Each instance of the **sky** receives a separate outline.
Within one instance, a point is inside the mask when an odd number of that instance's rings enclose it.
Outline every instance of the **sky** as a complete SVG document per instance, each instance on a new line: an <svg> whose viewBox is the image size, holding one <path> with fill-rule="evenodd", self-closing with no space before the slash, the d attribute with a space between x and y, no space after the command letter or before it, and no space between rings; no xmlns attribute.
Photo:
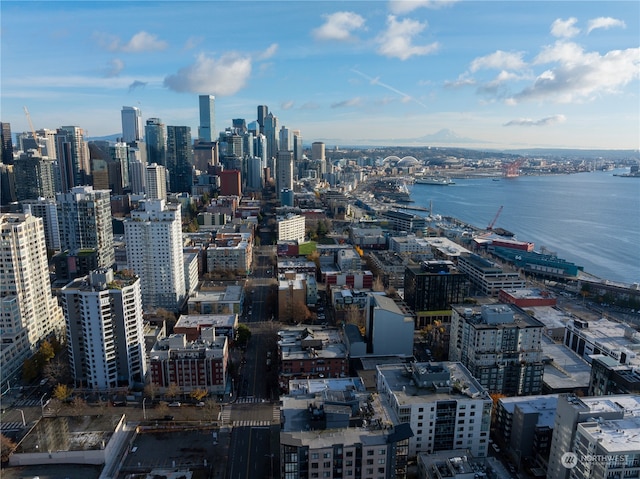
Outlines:
<svg viewBox="0 0 640 479"><path fill-rule="evenodd" d="M197 138L199 94L216 95L216 131L230 127L232 118L256 119L258 105L267 105L281 126L300 131L305 144L324 140L328 145L447 146L494 149L531 148L639 149L640 145L640 1L466 1L444 0L374 1L99 1L41 2L3 0L0 4L0 108L0 119L11 124L12 133L30 131L25 106L35 129L73 125L82 127L89 138L121 133L121 107L140 107L144 119L159 118L167 125L189 125Z"/></svg>

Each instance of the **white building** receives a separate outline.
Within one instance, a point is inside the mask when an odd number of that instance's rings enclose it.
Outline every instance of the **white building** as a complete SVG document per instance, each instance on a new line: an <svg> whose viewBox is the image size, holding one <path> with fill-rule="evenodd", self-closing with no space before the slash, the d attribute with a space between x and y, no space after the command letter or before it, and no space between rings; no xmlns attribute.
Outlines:
<svg viewBox="0 0 640 479"><path fill-rule="evenodd" d="M278 241L297 241L299 244L304 242L305 238L305 217L300 215L295 215L291 214L289 215L277 218L278 226Z"/></svg>
<svg viewBox="0 0 640 479"><path fill-rule="evenodd" d="M55 333L61 338L64 333L64 320L56 299L52 296L47 258L47 253L42 219L28 214L2 214L0 218L0 299L0 331L1 371L3 383L22 366L22 362L35 351L40 341Z"/></svg>
<svg viewBox="0 0 640 479"><path fill-rule="evenodd" d="M369 294L370 307L366 309L367 318L365 324L366 335L371 345L371 354L376 355L404 355L408 357L413 354L414 329L414 318L405 311L402 311L392 298L378 294Z"/></svg>
<svg viewBox="0 0 640 479"><path fill-rule="evenodd" d="M132 211L131 218L124 221L127 252L127 261L130 269L140 276L143 305L145 309L163 308L173 311L179 310L186 296L181 225L181 213L179 205L167 205L164 200L141 201L139 209Z"/></svg>
<svg viewBox="0 0 640 479"><path fill-rule="evenodd" d="M414 435L409 442L409 457L415 457L417 454L448 450L469 450L474 457L486 457L489 441L492 401L488 393L460 362L443 362L441 363L424 363L377 365L377 388L392 424L410 423Z"/></svg>
<svg viewBox="0 0 640 479"><path fill-rule="evenodd" d="M37 217L42 218L44 228L46 245L48 250L53 251L60 251L61 247L60 234L57 209L57 205L54 199L47 198L40 198L33 200L28 200L21 202L24 214L25 212Z"/></svg>
<svg viewBox="0 0 640 479"><path fill-rule="evenodd" d="M136 383L144 383L146 371L143 317L139 278L129 274L115 273L111 269L94 271L88 276L76 279L63 288L60 293L66 321L69 357L73 375L76 381L90 388L102 389L113 388L124 385L130 387Z"/></svg>
<svg viewBox="0 0 640 479"><path fill-rule="evenodd" d="M125 143L129 143L141 140L143 139L143 127L142 114L140 109L136 107L123 106L121 111L122 129L122 138Z"/></svg>
<svg viewBox="0 0 640 479"><path fill-rule="evenodd" d="M476 254L462 254L458 256L458 269L469 276L471 282L476 289L481 293L490 296L497 296L500 290L505 289L519 289L526 288L526 281L520 278L517 272L504 271L499 265L488 260Z"/></svg>
<svg viewBox="0 0 640 479"><path fill-rule="evenodd" d="M243 273L247 273L251 269L253 253L253 245L252 234L247 232L240 232L226 233L222 232L217 234L214 243L208 245L206 251L207 271L211 272L228 271L233 271Z"/></svg>
<svg viewBox="0 0 640 479"><path fill-rule="evenodd" d="M146 197L151 200L166 200L167 196L167 171L164 166L153 163L146 166L145 175L145 189Z"/></svg>

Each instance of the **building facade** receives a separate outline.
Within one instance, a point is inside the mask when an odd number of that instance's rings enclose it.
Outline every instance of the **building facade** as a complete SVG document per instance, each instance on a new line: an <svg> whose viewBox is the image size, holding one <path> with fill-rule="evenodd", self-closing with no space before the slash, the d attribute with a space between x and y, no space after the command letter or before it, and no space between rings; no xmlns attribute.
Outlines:
<svg viewBox="0 0 640 479"><path fill-rule="evenodd" d="M126 143L130 143L142 140L144 132L141 110L137 107L123 106L121 111L122 129L122 141Z"/></svg>
<svg viewBox="0 0 640 479"><path fill-rule="evenodd" d="M156 163L152 163L147 165L145 171L145 192L147 199L154 200L167 200L167 171L165 167Z"/></svg>
<svg viewBox="0 0 640 479"><path fill-rule="evenodd" d="M193 182L193 154L191 132L190 126L167 126L167 147L166 164L170 179L170 191L176 193L191 193Z"/></svg>
<svg viewBox="0 0 640 479"><path fill-rule="evenodd" d="M199 95L199 118L200 120L198 130L198 137L200 141L210 143L216 140L215 119L215 96L211 95Z"/></svg>
<svg viewBox="0 0 640 479"><path fill-rule="evenodd" d="M136 384L144 384L146 372L146 357L143 326L143 317L139 278L133 275L124 273L115 273L109 269L92 271L88 276L74 280L61 290L60 295L66 321L69 357L72 371L76 383L92 389L107 389L122 386L132 387Z"/></svg>
<svg viewBox="0 0 640 479"><path fill-rule="evenodd" d="M0 219L0 286L0 347L2 362L0 370L3 382L19 371L23 363L36 349L40 341L55 333L61 339L64 335L64 320L56 299L52 296L43 223L41 219L29 214L1 214Z"/></svg>
<svg viewBox="0 0 640 479"><path fill-rule="evenodd" d="M454 305L452 309L451 328L451 337L449 347L449 360L462 362L478 380L488 392L511 396L540 394L542 390L542 378L544 367L542 360L542 352L541 339L543 324L525 313L506 305L484 305L480 307L468 307L464 305Z"/></svg>
<svg viewBox="0 0 640 479"><path fill-rule="evenodd" d="M184 302L186 294L182 240L181 212L179 205L168 205L162 200L142 201L139 208L131 212L131 218L124 220L128 267L140 276L143 306L146 309L164 308L172 311L178 311Z"/></svg>

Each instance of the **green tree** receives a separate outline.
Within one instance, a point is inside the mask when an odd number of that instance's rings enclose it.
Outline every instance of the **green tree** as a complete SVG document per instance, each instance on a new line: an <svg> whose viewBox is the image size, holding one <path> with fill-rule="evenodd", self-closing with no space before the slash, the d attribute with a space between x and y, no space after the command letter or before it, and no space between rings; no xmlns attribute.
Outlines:
<svg viewBox="0 0 640 479"><path fill-rule="evenodd" d="M247 344L252 334L249 328L244 324L239 324L238 328L236 330L236 340L238 344L242 346Z"/></svg>
<svg viewBox="0 0 640 479"><path fill-rule="evenodd" d="M57 384L53 392L53 397L58 400L63 402L67 400L71 396L73 391L70 387L65 384Z"/></svg>
<svg viewBox="0 0 640 479"><path fill-rule="evenodd" d="M6 463L9 459L10 455L12 454L15 449L17 445L14 441L0 433L0 454L2 463Z"/></svg>

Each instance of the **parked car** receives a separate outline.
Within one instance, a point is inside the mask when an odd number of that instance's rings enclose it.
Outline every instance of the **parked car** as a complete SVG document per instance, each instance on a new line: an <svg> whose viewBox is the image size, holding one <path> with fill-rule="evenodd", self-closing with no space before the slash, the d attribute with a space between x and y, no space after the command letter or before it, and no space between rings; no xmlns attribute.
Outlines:
<svg viewBox="0 0 640 479"><path fill-rule="evenodd" d="M170 407L180 407L181 405L181 403L176 401L177 402L173 402L167 405Z"/></svg>

